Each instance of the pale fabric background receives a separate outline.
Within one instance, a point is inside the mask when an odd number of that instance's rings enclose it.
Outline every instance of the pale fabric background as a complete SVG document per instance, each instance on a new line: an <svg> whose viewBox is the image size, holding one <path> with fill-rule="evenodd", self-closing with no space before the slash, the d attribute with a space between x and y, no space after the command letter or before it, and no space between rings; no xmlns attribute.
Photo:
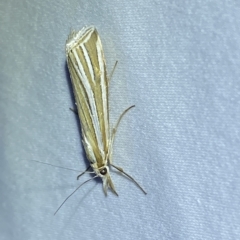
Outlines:
<svg viewBox="0 0 240 240"><path fill-rule="evenodd" d="M240 2L227 0L187 1L171 0L153 1L125 1L115 0L93 1L62 0L58 1L36 0L26 1L2 0L0 4L0 240L42 239L46 240L85 239L205 239L240 239L240 66ZM109 73L117 59L119 63L112 79L110 88L111 122L115 123L120 113L131 104L137 105L124 119L119 129L114 148L114 162L133 176L149 192L146 196L129 180L116 173L111 174L120 197L114 196L111 192L105 198L100 181L91 181L69 199L55 217L53 213L61 203L80 183L89 178L88 174L76 181L77 173L29 161L36 160L77 169L81 172L87 165L82 148L77 117L68 108L74 106L65 58L65 42L71 29L80 29L89 23L96 26L102 39Z"/></svg>

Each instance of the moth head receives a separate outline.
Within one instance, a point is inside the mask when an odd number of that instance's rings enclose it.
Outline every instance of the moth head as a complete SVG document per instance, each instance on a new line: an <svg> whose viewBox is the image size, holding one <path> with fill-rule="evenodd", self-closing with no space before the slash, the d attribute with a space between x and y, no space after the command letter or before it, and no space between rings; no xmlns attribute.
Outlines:
<svg viewBox="0 0 240 240"><path fill-rule="evenodd" d="M118 197L118 195L116 191L110 175L108 166L105 166L99 169L99 175L102 179L103 183L103 189L105 194L107 195L107 191L109 187Z"/></svg>

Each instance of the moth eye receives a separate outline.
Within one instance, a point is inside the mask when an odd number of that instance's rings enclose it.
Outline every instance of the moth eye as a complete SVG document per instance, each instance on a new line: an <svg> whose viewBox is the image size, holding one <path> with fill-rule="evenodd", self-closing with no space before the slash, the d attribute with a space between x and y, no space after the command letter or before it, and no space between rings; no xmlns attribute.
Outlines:
<svg viewBox="0 0 240 240"><path fill-rule="evenodd" d="M106 168L102 168L104 169L100 170L101 175L105 175L107 173L107 169Z"/></svg>

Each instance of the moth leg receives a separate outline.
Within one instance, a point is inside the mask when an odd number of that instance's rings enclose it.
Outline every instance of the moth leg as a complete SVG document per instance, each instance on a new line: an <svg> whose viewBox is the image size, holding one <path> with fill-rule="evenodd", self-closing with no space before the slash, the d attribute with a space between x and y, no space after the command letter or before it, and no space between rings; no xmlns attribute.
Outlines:
<svg viewBox="0 0 240 240"><path fill-rule="evenodd" d="M89 170L91 166L88 166L86 170L77 176L77 180L79 180L79 178Z"/></svg>
<svg viewBox="0 0 240 240"><path fill-rule="evenodd" d="M138 184L136 180L124 171L122 168L112 164L112 162L110 165L115 168L120 172L126 176L134 182L141 190L144 194L148 194L147 193L140 185L141 184Z"/></svg>
<svg viewBox="0 0 240 240"><path fill-rule="evenodd" d="M116 61L114 66L108 78L108 85L110 81L116 68L118 61Z"/></svg>
<svg viewBox="0 0 240 240"><path fill-rule="evenodd" d="M136 106L134 105L133 105L129 107L125 110L124 111L120 116L118 119L117 123L113 129L112 128L111 139L110 146L109 161L111 165L112 163L112 152L114 140L117 130L118 126L119 126L120 122L125 114L132 108Z"/></svg>
<svg viewBox="0 0 240 240"><path fill-rule="evenodd" d="M68 108L77 115L78 115L78 110L76 109Z"/></svg>

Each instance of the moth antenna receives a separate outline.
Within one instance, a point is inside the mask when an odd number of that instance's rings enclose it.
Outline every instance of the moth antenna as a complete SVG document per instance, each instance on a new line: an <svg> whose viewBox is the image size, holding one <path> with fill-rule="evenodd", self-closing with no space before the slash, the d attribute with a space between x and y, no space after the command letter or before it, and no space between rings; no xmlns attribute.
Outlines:
<svg viewBox="0 0 240 240"><path fill-rule="evenodd" d="M79 172L79 170L68 168L55 165L48 163L43 162L35 160L29 160L32 161L40 163L47 165L49 165L55 167L64 169L73 171L78 172ZM91 166L88 166L87 169L77 176L77 180L84 174L87 172L90 173L95 173L92 171L93 172L88 172L88 171Z"/></svg>
<svg viewBox="0 0 240 240"><path fill-rule="evenodd" d="M99 176L97 176L97 175L87 180L81 184L67 197L58 208L55 212L54 215L56 215L56 214L67 200L78 190L81 186L90 181Z"/></svg>
<svg viewBox="0 0 240 240"><path fill-rule="evenodd" d="M142 191L146 196L147 192L138 184L136 180L124 171L123 169L112 164L109 164L125 175L133 181Z"/></svg>
<svg viewBox="0 0 240 240"><path fill-rule="evenodd" d="M37 162L43 164L55 167L64 169L73 171L78 172L79 172L79 170L68 168L55 165L48 163L43 162L35 160L29 160L32 161ZM85 170L84 174L86 172Z"/></svg>

